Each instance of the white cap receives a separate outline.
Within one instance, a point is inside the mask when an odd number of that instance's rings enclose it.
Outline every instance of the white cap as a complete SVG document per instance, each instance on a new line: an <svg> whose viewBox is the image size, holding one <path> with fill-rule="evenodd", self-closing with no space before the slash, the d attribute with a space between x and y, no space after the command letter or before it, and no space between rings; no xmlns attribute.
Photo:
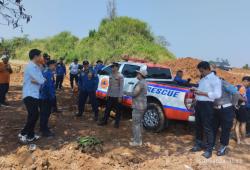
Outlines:
<svg viewBox="0 0 250 170"><path fill-rule="evenodd" d="M138 71L136 72L139 73L144 77L146 77L148 74L147 70L143 69L141 69Z"/></svg>

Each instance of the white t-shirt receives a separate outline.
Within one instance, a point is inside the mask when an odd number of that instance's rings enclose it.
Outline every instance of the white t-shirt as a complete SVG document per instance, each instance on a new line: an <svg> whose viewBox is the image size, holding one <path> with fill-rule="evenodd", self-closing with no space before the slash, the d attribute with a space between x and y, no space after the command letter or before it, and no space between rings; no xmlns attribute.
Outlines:
<svg viewBox="0 0 250 170"><path fill-rule="evenodd" d="M69 69L70 67L70 73L76 75L74 74L78 74L79 64L75 64L74 61L72 64L71 62Z"/></svg>

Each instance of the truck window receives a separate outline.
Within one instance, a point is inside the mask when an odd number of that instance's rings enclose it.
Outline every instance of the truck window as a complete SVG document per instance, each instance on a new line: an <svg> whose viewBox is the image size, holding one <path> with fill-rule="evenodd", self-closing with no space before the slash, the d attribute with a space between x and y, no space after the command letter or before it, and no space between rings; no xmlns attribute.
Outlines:
<svg viewBox="0 0 250 170"><path fill-rule="evenodd" d="M111 65L104 68L104 69L100 71L100 75L107 75L107 76L111 75L112 71ZM119 66L120 68L120 63Z"/></svg>
<svg viewBox="0 0 250 170"><path fill-rule="evenodd" d="M172 77L170 69L165 68L149 67L147 68L148 74L147 78L158 79L172 79Z"/></svg>
<svg viewBox="0 0 250 170"><path fill-rule="evenodd" d="M135 78L137 74L137 72L136 71L140 69L140 66L134 65L125 64L123 68L122 73L125 78Z"/></svg>
<svg viewBox="0 0 250 170"><path fill-rule="evenodd" d="M100 71L100 75L110 75L112 73L112 69L111 66L109 66Z"/></svg>

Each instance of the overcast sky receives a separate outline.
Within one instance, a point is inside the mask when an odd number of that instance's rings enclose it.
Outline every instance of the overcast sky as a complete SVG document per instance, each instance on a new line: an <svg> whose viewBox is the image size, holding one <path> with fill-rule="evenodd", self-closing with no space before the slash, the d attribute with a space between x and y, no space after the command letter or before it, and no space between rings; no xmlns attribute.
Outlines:
<svg viewBox="0 0 250 170"><path fill-rule="evenodd" d="M228 58L233 66L241 66L247 63L250 64L249 49L250 51L250 0L117 0L118 16L129 16L135 18L141 19L148 23L155 35L160 35L165 36L168 41L171 44L169 48L177 57L183 57L190 56L206 60L219 58ZM25 6L27 10L33 17L30 23L24 26L24 34L28 34L32 38L41 38L51 36L63 31L71 31L73 34L82 38L87 36L90 29L98 28L99 23L106 15L106 4L107 0L23 0ZM9 38L16 36L22 36L22 34L18 29L14 30L9 27L0 25L0 37Z"/></svg>

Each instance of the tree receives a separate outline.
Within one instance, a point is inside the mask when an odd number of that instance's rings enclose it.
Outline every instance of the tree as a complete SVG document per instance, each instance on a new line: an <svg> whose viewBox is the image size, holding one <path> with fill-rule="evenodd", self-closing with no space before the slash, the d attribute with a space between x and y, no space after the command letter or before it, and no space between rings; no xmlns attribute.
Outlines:
<svg viewBox="0 0 250 170"><path fill-rule="evenodd" d="M107 5L107 11L108 17L111 21L112 20L117 16L117 12L116 1L114 0L108 0Z"/></svg>
<svg viewBox="0 0 250 170"><path fill-rule="evenodd" d="M249 69L249 65L247 64L243 66L243 69Z"/></svg>
<svg viewBox="0 0 250 170"><path fill-rule="evenodd" d="M164 36L159 36L155 37L155 39L156 43L162 46L163 47L171 46L170 45L170 44L166 39Z"/></svg>
<svg viewBox="0 0 250 170"><path fill-rule="evenodd" d="M0 20L0 24L3 25L8 25L8 26L12 25L13 29L14 28L20 27L22 32L22 23L24 20L27 24L30 21L31 17L32 16L26 13L25 14L25 9L22 3L22 0L0 0L0 16L1 16Z"/></svg>

